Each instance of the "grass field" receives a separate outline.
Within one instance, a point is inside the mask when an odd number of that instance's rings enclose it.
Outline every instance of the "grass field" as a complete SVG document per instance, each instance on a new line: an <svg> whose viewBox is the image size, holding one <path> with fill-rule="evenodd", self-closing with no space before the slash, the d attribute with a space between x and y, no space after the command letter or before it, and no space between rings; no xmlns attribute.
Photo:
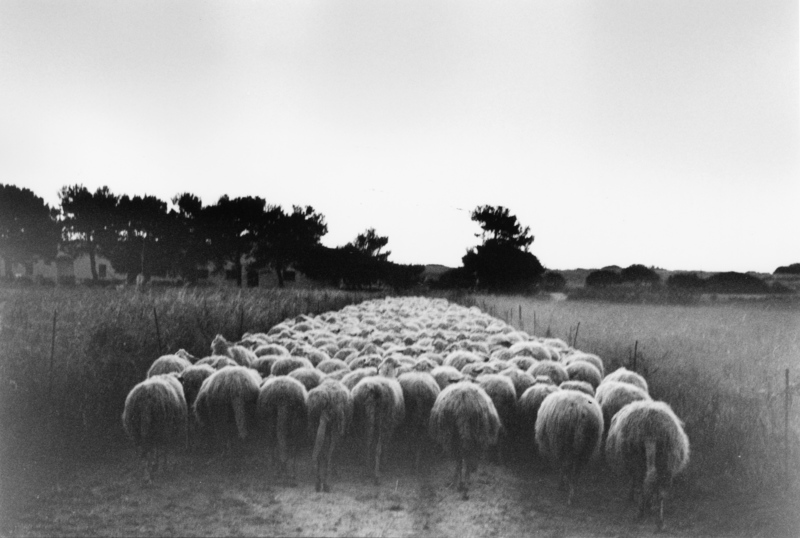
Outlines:
<svg viewBox="0 0 800 538"><path fill-rule="evenodd" d="M144 376L151 362L163 352L184 348L198 356L206 355L215 333L234 340L246 331L264 331L286 317L337 309L373 296L329 291L280 291L215 289L150 291L87 289L32 289L0 290L0 483L11 470L17 472L56 454L86 457L126 443L119 419L127 391ZM800 405L789 409L788 455L785 444L784 371L790 367L792 390L797 394L800 358L800 310L770 303L746 304L731 303L697 306L670 306L539 300L499 296L459 296L457 301L485 309L525 330L540 335L549 333L564 339L577 338L577 347L602 356L608 372L622 365L631 368L634 343L638 341L636 369L647 377L653 397L668 402L685 422L692 445L692 462L676 486L690 495L750 494L767 496L784 493L788 483L796 488L800 461ZM54 311L57 332L53 341Z"/></svg>

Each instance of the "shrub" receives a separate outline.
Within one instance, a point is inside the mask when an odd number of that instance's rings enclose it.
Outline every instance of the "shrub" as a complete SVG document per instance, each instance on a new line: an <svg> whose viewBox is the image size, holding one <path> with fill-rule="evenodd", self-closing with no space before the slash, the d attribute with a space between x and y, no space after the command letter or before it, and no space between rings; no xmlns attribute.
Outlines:
<svg viewBox="0 0 800 538"><path fill-rule="evenodd" d="M562 274L554 271L547 271L542 278L541 286L544 291L549 292L562 292L566 287L566 279Z"/></svg>
<svg viewBox="0 0 800 538"><path fill-rule="evenodd" d="M683 273L671 275L667 280L666 283L669 288L674 288L688 290L702 290L706 285L706 280L694 273Z"/></svg>
<svg viewBox="0 0 800 538"><path fill-rule="evenodd" d="M654 285L660 283L660 276L653 270L639 264L634 264L622 270L619 275L622 281L640 284Z"/></svg>
<svg viewBox="0 0 800 538"><path fill-rule="evenodd" d="M745 273L731 272L725 272L712 275L707 280L707 291L714 293L753 294L761 294L770 293L770 289L768 284L759 278Z"/></svg>
<svg viewBox="0 0 800 538"><path fill-rule="evenodd" d="M787 266L781 266L777 268L774 272L774 274L800 274L800 263L795 263Z"/></svg>
<svg viewBox="0 0 800 538"><path fill-rule="evenodd" d="M603 287L611 285L620 284L622 280L619 274L615 272L607 270L598 270L592 272L587 275L585 283L586 287Z"/></svg>

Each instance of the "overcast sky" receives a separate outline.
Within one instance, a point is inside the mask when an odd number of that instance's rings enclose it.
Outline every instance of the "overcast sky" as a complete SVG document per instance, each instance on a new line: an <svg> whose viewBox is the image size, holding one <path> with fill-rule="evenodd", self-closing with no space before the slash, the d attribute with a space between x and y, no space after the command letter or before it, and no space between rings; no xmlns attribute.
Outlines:
<svg viewBox="0 0 800 538"><path fill-rule="evenodd" d="M468 214L478 204L505 205L537 236L530 250L550 269L642 264L674 269L761 271L800 261L800 53L797 0L609 0L491 1L262 0L253 2L63 1L46 2L1 0L0 5L0 182L27 187L55 206L59 187L80 182L92 190L107 184L115 194L153 194L165 200L188 190L210 205L221 196L259 195L275 205L311 205L326 216L329 232L322 241L329 246L343 245L370 226L388 237L393 262L457 265L479 230Z"/></svg>

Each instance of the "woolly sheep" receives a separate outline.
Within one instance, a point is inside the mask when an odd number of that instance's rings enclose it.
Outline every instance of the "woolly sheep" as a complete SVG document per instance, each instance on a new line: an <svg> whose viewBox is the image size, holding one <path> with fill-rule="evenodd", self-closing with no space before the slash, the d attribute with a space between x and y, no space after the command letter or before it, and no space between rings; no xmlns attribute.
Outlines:
<svg viewBox="0 0 800 538"><path fill-rule="evenodd" d="M500 374L509 377L514 385L518 398L531 386L535 383L535 377L526 372L523 372L517 368L511 367L500 372Z"/></svg>
<svg viewBox="0 0 800 538"><path fill-rule="evenodd" d="M562 484L568 485L568 505L572 503L577 479L581 470L598 451L604 429L602 411L594 398L576 390L559 390L547 396L542 403L538 413L535 429L536 445L540 453L553 464L559 466Z"/></svg>
<svg viewBox="0 0 800 538"><path fill-rule="evenodd" d="M239 366L234 360L227 356L219 355L211 355L213 356L206 357L197 361L194 365L201 365L206 364L210 366L216 370L218 370L227 366Z"/></svg>
<svg viewBox="0 0 800 538"><path fill-rule="evenodd" d="M462 370L464 366L470 363L480 362L484 362L483 358L476 354L476 353L464 350L452 351L445 359L443 363L444 366L451 366L460 371Z"/></svg>
<svg viewBox="0 0 800 538"><path fill-rule="evenodd" d="M207 364L196 364L188 367L179 374L178 379L182 385L187 406L191 409L195 401L203 382L211 375L215 372L214 368Z"/></svg>
<svg viewBox="0 0 800 538"><path fill-rule="evenodd" d="M431 374L423 371L414 371L399 375L398 380L402 389L405 408L404 430L408 433L407 437L414 453L414 470L418 471L422 453L427 436L428 424L432 407L441 390L438 384Z"/></svg>
<svg viewBox="0 0 800 538"><path fill-rule="evenodd" d="M197 361L197 357L196 357L184 349L182 348L177 351L174 354L189 361L190 363L194 363Z"/></svg>
<svg viewBox="0 0 800 538"><path fill-rule="evenodd" d="M312 456L316 473L316 491L330 492L328 480L333 452L338 442L344 435L347 430L352 419L353 411L353 401L350 391L340 382L330 379L326 379L317 387L309 391L307 399L309 432L314 441Z"/></svg>
<svg viewBox="0 0 800 538"><path fill-rule="evenodd" d="M554 384L559 385L570 378L566 369L559 363L552 361L543 361L533 367L527 372L534 377L541 375L545 375L551 378Z"/></svg>
<svg viewBox="0 0 800 538"><path fill-rule="evenodd" d="M260 388L256 406L258 418L266 432L267 442L271 450L271 458L273 465L277 462L285 473L290 458L292 462L291 478L296 479L296 469L297 457L306 433L308 413L307 404L308 393L304 385L299 381L290 376L281 376L268 379Z"/></svg>
<svg viewBox="0 0 800 538"><path fill-rule="evenodd" d="M248 436L255 418L256 405L261 381L259 374L254 370L241 366L230 366L218 370L204 381L194 405L195 418L202 427L210 430L216 443L225 443L225 451L234 454L234 465L238 465L237 456L241 448L241 444Z"/></svg>
<svg viewBox="0 0 800 538"><path fill-rule="evenodd" d="M577 361L582 361L590 363L596 367L600 374L601 378L605 375L604 365L602 359L597 355L579 351L577 351L564 358L563 362L565 366Z"/></svg>
<svg viewBox="0 0 800 538"><path fill-rule="evenodd" d="M390 441L395 429L401 424L405 416L405 408L402 388L394 376L398 363L396 359L390 357L385 359L379 368L379 375L367 377L358 382L352 390L354 409L354 424L357 431L363 435L365 441L367 469L372 473L373 479L377 485L380 479L380 463L384 445Z"/></svg>
<svg viewBox="0 0 800 538"><path fill-rule="evenodd" d="M154 361L148 370L147 377L174 372L179 373L191 365L191 362L186 359L176 355L163 355Z"/></svg>
<svg viewBox="0 0 800 538"><path fill-rule="evenodd" d="M282 356L279 355L263 355L256 358L249 367L259 372L262 378L266 378L270 376L273 364Z"/></svg>
<svg viewBox="0 0 800 538"><path fill-rule="evenodd" d="M545 376L545 381L539 380L526 390L517 401L517 412L520 434L520 445L527 447L531 447L532 451L536 454L535 433L535 428L539 410L544 399L550 394L560 390L549 378Z"/></svg>
<svg viewBox="0 0 800 538"><path fill-rule="evenodd" d="M570 380L584 381L590 384L595 390L602 380L602 376L599 370L591 363L581 360L577 360L568 364L565 369L569 376Z"/></svg>
<svg viewBox="0 0 800 538"><path fill-rule="evenodd" d="M323 373L328 374L333 372L337 370L345 370L350 371L349 365L342 360L338 359L328 359L323 361L317 365L317 369Z"/></svg>
<svg viewBox="0 0 800 538"><path fill-rule="evenodd" d="M566 381L560 384L559 387L564 390L575 390L580 391L590 396L594 397L596 396L595 391L591 384L585 381L575 379Z"/></svg>
<svg viewBox="0 0 800 538"><path fill-rule="evenodd" d="M355 386L363 379L367 377L377 375L378 371L376 367L365 367L349 372L341 378L341 381L348 390L352 391Z"/></svg>
<svg viewBox="0 0 800 538"><path fill-rule="evenodd" d="M304 367L313 368L312 363L307 359L303 357L293 356L281 357L273 363L271 370L271 375L276 376L287 375L293 370Z"/></svg>
<svg viewBox="0 0 800 538"><path fill-rule="evenodd" d="M606 458L618 468L623 468L632 479L631 498L636 487L641 487L642 493L639 512L639 516L643 517L649 509L650 503L655 499L658 505L658 529L664 529L664 504L667 491L671 485L674 476L682 471L688 463L690 453L689 440L683 429L683 423L666 403L647 400L641 400L626 405L613 417L606 443Z"/></svg>
<svg viewBox="0 0 800 538"><path fill-rule="evenodd" d="M554 358L547 347L535 341L520 341L511 346L508 351L512 357L523 356L531 358L537 361L542 361L553 360Z"/></svg>
<svg viewBox="0 0 800 538"><path fill-rule="evenodd" d="M431 371L431 374L434 378L439 386L442 390L452 383L458 382L464 379L464 375L459 370L452 366L447 366L443 365L435 368Z"/></svg>
<svg viewBox="0 0 800 538"><path fill-rule="evenodd" d="M320 384L325 375L315 368L304 367L293 370L287 375L296 379L302 383L307 390L311 390Z"/></svg>
<svg viewBox="0 0 800 538"><path fill-rule="evenodd" d="M503 451L508 452L510 440L517 436L517 419L516 415L517 401L516 390L512 381L509 377L498 374L485 374L477 378L477 383L487 394L491 399L494 405L501 423L497 453L502 463Z"/></svg>
<svg viewBox="0 0 800 538"><path fill-rule="evenodd" d="M632 384L637 386L649 394L648 384L644 377L637 373L629 370L623 367L622 367L607 375L603 380L603 382L612 381L620 381Z"/></svg>
<svg viewBox="0 0 800 538"><path fill-rule="evenodd" d="M605 428L608 430L613 418L624 406L635 401L646 400L651 399L647 392L635 385L626 382L618 381L603 381L597 388L596 398L603 412Z"/></svg>
<svg viewBox="0 0 800 538"><path fill-rule="evenodd" d="M491 398L477 385L468 381L462 381L448 386L440 392L431 411L429 423L429 434L444 450L456 459L455 482L464 500L468 499L468 486L470 473L477 469L477 463L481 454L489 446L497 442L500 426L500 420Z"/></svg>
<svg viewBox="0 0 800 538"><path fill-rule="evenodd" d="M267 344L261 345L255 348L254 352L257 357L270 356L289 356L290 352L287 348L279 344L271 343L273 344Z"/></svg>
<svg viewBox="0 0 800 538"><path fill-rule="evenodd" d="M523 371L527 371L534 366L540 362L532 357L521 355L512 358L507 361L508 366L513 366Z"/></svg>
<svg viewBox="0 0 800 538"><path fill-rule="evenodd" d="M126 397L122 420L125 432L140 452L140 456L145 460L145 480L149 482L151 478L151 473L157 470L159 463L159 456L163 456L165 466L169 449L178 445L186 447L188 442L187 423L187 407L182 387L175 377L165 374L150 377L134 386Z"/></svg>

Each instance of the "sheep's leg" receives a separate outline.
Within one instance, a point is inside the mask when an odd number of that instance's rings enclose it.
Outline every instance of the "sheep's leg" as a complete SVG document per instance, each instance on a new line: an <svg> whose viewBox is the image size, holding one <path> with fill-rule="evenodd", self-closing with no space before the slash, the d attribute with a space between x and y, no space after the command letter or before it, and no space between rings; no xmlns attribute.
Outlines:
<svg viewBox="0 0 800 538"><path fill-rule="evenodd" d="M329 439L329 444L328 449L326 455L326 459L324 477L322 487L323 492L330 492L330 487L328 482L328 478L330 470L332 463L332 456L335 448L336 440L332 435Z"/></svg>
<svg viewBox="0 0 800 538"><path fill-rule="evenodd" d="M575 491L575 485L577 478L577 463L571 462L568 467L567 470L568 494L567 505L571 506L574 497Z"/></svg>
<svg viewBox="0 0 800 538"><path fill-rule="evenodd" d="M375 446L374 471L374 479L375 485L379 485L380 481L380 463L382 451L382 437L380 429L377 434L377 438Z"/></svg>

